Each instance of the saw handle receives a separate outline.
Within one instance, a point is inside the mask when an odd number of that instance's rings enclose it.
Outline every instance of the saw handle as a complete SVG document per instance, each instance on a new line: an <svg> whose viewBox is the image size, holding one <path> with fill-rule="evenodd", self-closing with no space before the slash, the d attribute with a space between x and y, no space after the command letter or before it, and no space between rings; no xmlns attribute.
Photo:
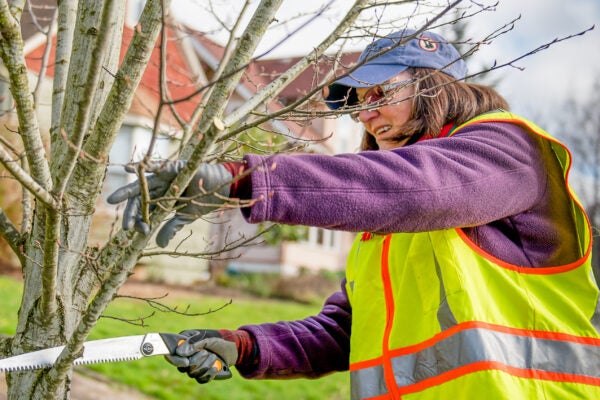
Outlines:
<svg viewBox="0 0 600 400"><path fill-rule="evenodd" d="M179 334L167 333L159 333L159 334L172 355L176 354L175 352L177 347L184 342L190 338ZM231 377L231 373L230 369L228 365L218 354L214 353L209 350L205 350L215 355L216 359L212 366L216 371L218 371L215 377L216 380L221 379L227 379Z"/></svg>

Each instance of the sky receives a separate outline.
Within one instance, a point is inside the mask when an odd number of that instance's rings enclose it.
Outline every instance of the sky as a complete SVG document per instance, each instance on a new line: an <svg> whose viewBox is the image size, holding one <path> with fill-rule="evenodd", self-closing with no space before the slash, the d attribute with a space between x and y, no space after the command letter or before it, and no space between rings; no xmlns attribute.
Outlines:
<svg viewBox="0 0 600 400"><path fill-rule="evenodd" d="M576 97L584 102L591 94L591 81L600 78L600 0L483 0L479 1L463 0L460 6L472 6L476 4L498 4L493 11L481 13L469 19L469 33L474 39L490 32L516 18L520 18L509 32L484 45L469 63L471 72L483 65L504 64L556 39L579 33L596 25L594 29L582 35L557 43L510 66L492 73L491 79L500 81L497 88L508 100L513 111L531 117L560 111L561 104L569 97ZM269 53L267 57L281 57L307 54L323 37L352 3L348 0L331 0L333 7L324 17L308 22L308 17L302 17L302 13L308 14L330 1L304 0L285 0L276 17L282 21L294 16L305 25L291 39ZM208 4L207 0L174 0L174 13L178 18L203 30L211 25L199 4ZM244 0L214 0L213 4L225 21L237 14ZM270 34L258 51L260 55L301 23L297 22ZM369 18L384 18L380 13ZM389 16L394 12L389 10L383 14ZM365 45L359 44L357 48L362 49Z"/></svg>

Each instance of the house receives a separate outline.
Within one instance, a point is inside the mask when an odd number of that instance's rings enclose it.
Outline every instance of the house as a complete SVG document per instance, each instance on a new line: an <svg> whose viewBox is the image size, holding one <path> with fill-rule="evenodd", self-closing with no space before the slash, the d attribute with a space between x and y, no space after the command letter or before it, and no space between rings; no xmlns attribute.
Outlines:
<svg viewBox="0 0 600 400"><path fill-rule="evenodd" d="M275 246L264 244L230 250L215 260L181 257L174 259L163 254L142 258L140 271L148 278L178 283L187 283L208 279L213 268L238 271L294 274L301 270L343 270L346 254L351 244L353 234L309 228L305 240L290 242L283 242ZM182 131L178 119L188 121L193 117L202 94L197 90L209 84L223 56L224 48L200 32L172 21L167 28L167 85L172 99L191 97L187 101L177 102L172 109L167 109L158 122L161 136L154 150L154 156L168 158L178 146ZM160 103L158 84L160 75L160 57L157 45L137 91L136 96L111 153L105 188L106 194L135 178L123 171L122 165L140 158L146 151L155 123L154 117ZM273 120L268 129L283 134L293 144L308 143L306 150L330 154L356 151L361 129L349 117L306 119L299 121ZM238 211L225 213L217 223L195 222L181 232L173 242L180 241L193 230L194 234L183 240L177 249L184 252L195 253L218 248L229 241L251 237L256 234L257 226L246 224ZM257 60L249 65L227 106L229 111L236 109L298 60L298 58ZM40 21L50 22L55 2L38 0L32 9L25 10L31 31L26 40L26 57L32 76L38 76L41 71L47 37L39 32ZM332 66L318 65L307 70L286 87L279 98L265 106L269 112L275 112L300 98L317 83ZM107 204L99 204L92 236L99 238L107 236L114 227L119 212ZM121 53L121 60L134 33L135 23L133 18L125 25ZM43 73L44 95L49 96L53 71L52 64ZM345 63L351 63L359 54L348 54ZM152 240L148 252L157 251Z"/></svg>

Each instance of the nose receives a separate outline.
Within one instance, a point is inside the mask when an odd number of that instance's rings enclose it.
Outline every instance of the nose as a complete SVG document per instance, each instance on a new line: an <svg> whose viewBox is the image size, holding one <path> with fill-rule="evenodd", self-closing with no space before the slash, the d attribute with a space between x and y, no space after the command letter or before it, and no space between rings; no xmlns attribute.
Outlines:
<svg viewBox="0 0 600 400"><path fill-rule="evenodd" d="M379 115L378 109L374 108L370 109L367 109L359 111L358 115L358 119L363 123L365 123Z"/></svg>

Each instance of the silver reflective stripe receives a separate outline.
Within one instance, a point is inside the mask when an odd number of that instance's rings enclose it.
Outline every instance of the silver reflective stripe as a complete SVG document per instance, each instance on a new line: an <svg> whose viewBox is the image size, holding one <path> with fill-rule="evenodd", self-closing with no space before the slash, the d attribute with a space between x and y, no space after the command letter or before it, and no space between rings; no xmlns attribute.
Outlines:
<svg viewBox="0 0 600 400"><path fill-rule="evenodd" d="M376 366L351 372L351 400L357 400L375 396L384 395L388 393L384 378L383 367L381 366Z"/></svg>
<svg viewBox="0 0 600 400"><path fill-rule="evenodd" d="M419 352L393 358L392 363L396 378L396 382L399 387L408 386L428 378L437 376L448 371L480 361L494 361L514 368L538 370L549 372L556 372L600 378L600 346L589 345L571 342L520 336L479 328L459 332Z"/></svg>
<svg viewBox="0 0 600 400"><path fill-rule="evenodd" d="M440 288L440 303L437 314L438 321L440 325L441 330L444 331L456 325L457 325L457 321L451 309L447 299L442 270L437 258L436 252L434 250L433 254L436 272L439 280ZM435 245L431 241L432 248L435 248ZM432 238L429 236L430 242Z"/></svg>
<svg viewBox="0 0 600 400"><path fill-rule="evenodd" d="M589 377L600 379L600 346L596 345L518 335L481 328L472 328L457 333L438 342L434 345L418 352L392 358L392 361L397 387L405 387L463 366L483 361L491 361L514 368ZM352 400L384 395L388 393L384 379L384 373L382 365L351 372Z"/></svg>
<svg viewBox="0 0 600 400"><path fill-rule="evenodd" d="M600 334L600 296L597 300L595 311L591 321L592 324L598 333Z"/></svg>

